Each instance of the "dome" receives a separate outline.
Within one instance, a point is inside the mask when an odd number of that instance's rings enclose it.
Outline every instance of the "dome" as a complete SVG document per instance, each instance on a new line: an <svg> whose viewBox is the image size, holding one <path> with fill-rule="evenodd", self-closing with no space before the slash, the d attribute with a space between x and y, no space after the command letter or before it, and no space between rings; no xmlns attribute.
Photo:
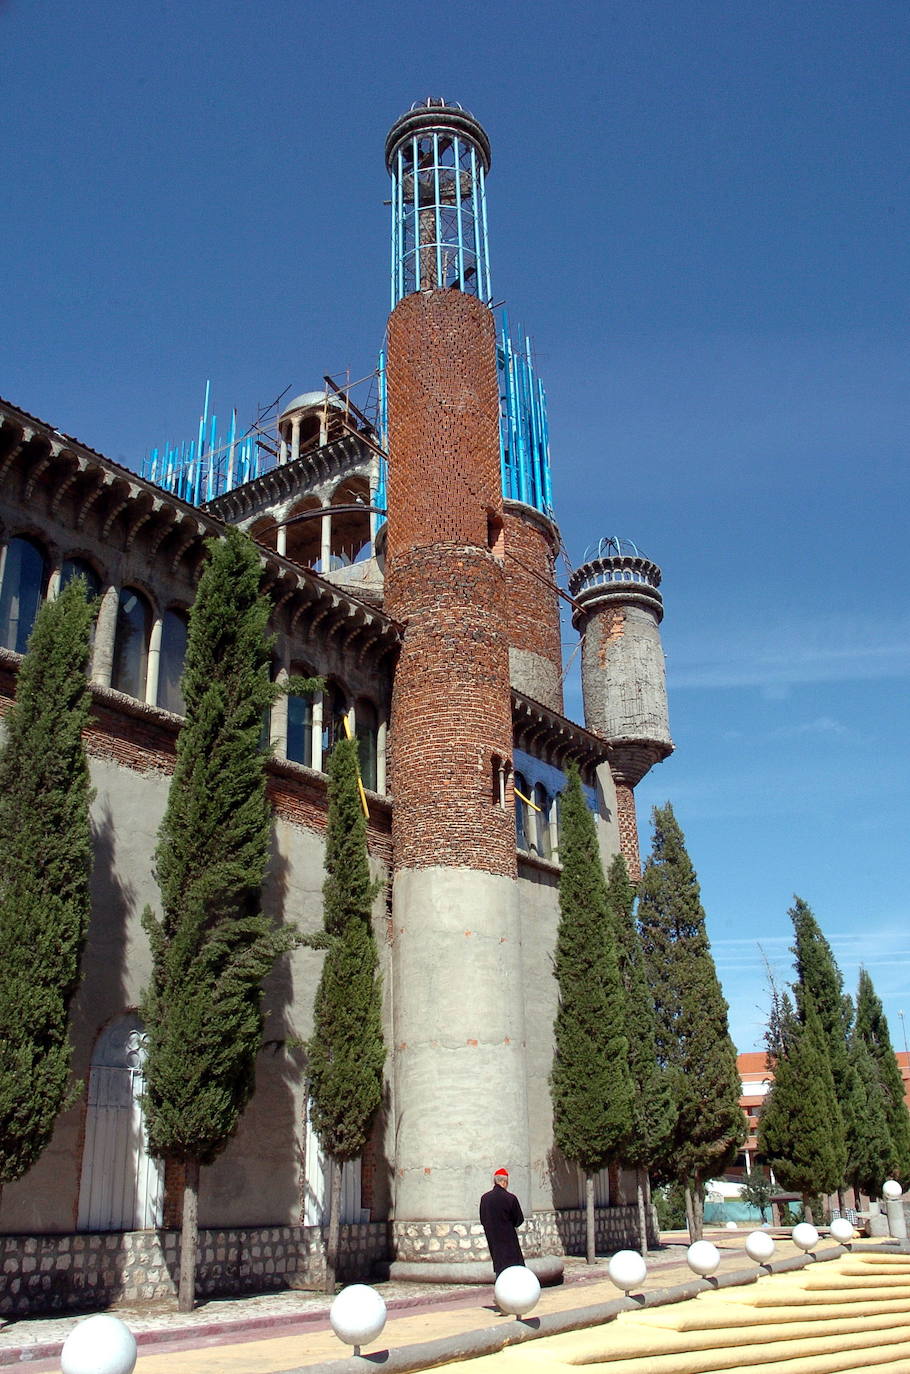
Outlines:
<svg viewBox="0 0 910 1374"><path fill-rule="evenodd" d="M325 405L341 410L345 410L345 402L339 395L320 390L301 394L284 407L279 417L279 421L301 410L321 408Z"/></svg>

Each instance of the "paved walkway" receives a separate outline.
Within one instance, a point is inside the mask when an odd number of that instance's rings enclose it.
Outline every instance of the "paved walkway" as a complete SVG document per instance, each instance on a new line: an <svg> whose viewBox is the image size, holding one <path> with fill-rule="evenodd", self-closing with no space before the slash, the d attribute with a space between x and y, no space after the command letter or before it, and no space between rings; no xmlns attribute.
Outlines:
<svg viewBox="0 0 910 1374"><path fill-rule="evenodd" d="M270 1374L346 1358L352 1352L336 1338L328 1323L328 1298L324 1294L290 1291L239 1299L205 1301L191 1315L155 1307L119 1306L109 1309L125 1321L139 1340L138 1374L218 1374L230 1371ZM491 1287L457 1287L389 1282L375 1285L387 1303L389 1318L381 1337L363 1354L374 1355L444 1338L458 1338L494 1327L506 1320L497 1313ZM62 1317L23 1319L0 1326L0 1366L27 1362L32 1374L59 1369L59 1350L68 1333L87 1313ZM621 1296L607 1276L607 1257L590 1266L570 1256L563 1285L544 1289L532 1318L603 1305ZM685 1262L686 1239L668 1237L659 1251L650 1253L645 1292L688 1282L694 1277ZM722 1252L720 1274L752 1265L743 1251L744 1232L721 1232L709 1236ZM775 1261L799 1254L788 1239L778 1241ZM841 1252L838 1247L823 1241L818 1254Z"/></svg>

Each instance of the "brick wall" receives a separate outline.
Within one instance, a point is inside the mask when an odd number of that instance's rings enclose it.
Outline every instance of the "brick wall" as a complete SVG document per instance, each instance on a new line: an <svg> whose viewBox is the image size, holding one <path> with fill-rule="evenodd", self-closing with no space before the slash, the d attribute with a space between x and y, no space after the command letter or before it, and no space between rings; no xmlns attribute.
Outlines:
<svg viewBox="0 0 910 1374"><path fill-rule="evenodd" d="M556 589L555 560L558 545L556 531L549 521L509 502L504 510L504 538L510 648L519 652L512 655L512 682L517 690L558 712L563 712L561 637L559 599Z"/></svg>
<svg viewBox="0 0 910 1374"><path fill-rule="evenodd" d="M460 865L515 876L514 828L510 813L499 806L494 781L494 757L510 760L512 731L509 680L506 586L502 563L502 509L494 332L491 312L474 298L451 291L432 291L406 296L390 317L388 360L390 455L388 541L385 586L385 609L404 625L403 645L396 672L391 715L394 861L399 868Z"/></svg>
<svg viewBox="0 0 910 1374"><path fill-rule="evenodd" d="M617 806L617 821L619 834L620 850L625 858L630 880L636 884L641 878L641 865L636 812L633 790L629 785L616 779L615 783Z"/></svg>
<svg viewBox="0 0 910 1374"><path fill-rule="evenodd" d="M488 308L475 298L456 291L428 291L405 296L390 317L387 367L390 459L388 486L388 554L385 594L387 611L396 618L394 587L389 605L389 575L401 550L444 542L486 548L489 544L488 515L502 523L502 503L499 440L499 402L493 317Z"/></svg>

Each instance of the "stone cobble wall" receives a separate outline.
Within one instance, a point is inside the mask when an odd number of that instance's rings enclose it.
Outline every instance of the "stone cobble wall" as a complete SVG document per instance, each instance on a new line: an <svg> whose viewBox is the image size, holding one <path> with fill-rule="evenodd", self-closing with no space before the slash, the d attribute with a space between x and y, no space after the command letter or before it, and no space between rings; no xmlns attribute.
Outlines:
<svg viewBox="0 0 910 1374"><path fill-rule="evenodd" d="M121 1233L83 1233L72 1235L0 1235L0 1316L15 1317L54 1311L95 1308L114 1302L170 1302L176 1298L179 1261L179 1232L158 1230ZM197 1258L197 1292L204 1297L320 1286L324 1276L323 1228L278 1226L266 1228L200 1230ZM449 1222L360 1223L341 1227L341 1281L369 1280L374 1268L390 1258L393 1246L397 1259L417 1261L488 1261L489 1255L479 1221ZM525 1257L585 1253L585 1212L580 1210L534 1213L520 1232ZM623 1206L596 1209L596 1239L599 1254L637 1245L637 1208ZM649 1244L658 1242L654 1210L649 1211Z"/></svg>
<svg viewBox="0 0 910 1374"><path fill-rule="evenodd" d="M179 1232L162 1230L119 1233L27 1236L13 1235L0 1237L0 1315L17 1316L57 1310L91 1308L111 1302L168 1301L176 1296L179 1261ZM323 1231L318 1227L277 1226L268 1228L201 1230L197 1254L197 1290L200 1295L226 1295L320 1285L324 1274ZM389 1256L389 1224L378 1222L342 1226L340 1276L344 1280L368 1278L374 1265Z"/></svg>
<svg viewBox="0 0 910 1374"><path fill-rule="evenodd" d="M409 1262L459 1262L489 1261L489 1254L482 1227L476 1220L441 1222L392 1222L392 1233L396 1259ZM586 1253L586 1217L583 1209L533 1213L520 1231L521 1246L527 1260L545 1255L577 1255ZM595 1208L595 1233L598 1252L605 1253L638 1245L638 1213L635 1205ZM657 1226L653 1209L648 1209L649 1244L657 1244Z"/></svg>
<svg viewBox="0 0 910 1374"><path fill-rule="evenodd" d="M535 1250L528 1248L527 1254L551 1254L584 1255L586 1246L586 1218L584 1209L575 1209L534 1213L522 1234L522 1244L526 1232L536 1231ZM638 1248L638 1206L595 1207L595 1240L598 1253L609 1254L624 1248ZM649 1207L647 1217L649 1246L657 1245L658 1229L654 1209Z"/></svg>

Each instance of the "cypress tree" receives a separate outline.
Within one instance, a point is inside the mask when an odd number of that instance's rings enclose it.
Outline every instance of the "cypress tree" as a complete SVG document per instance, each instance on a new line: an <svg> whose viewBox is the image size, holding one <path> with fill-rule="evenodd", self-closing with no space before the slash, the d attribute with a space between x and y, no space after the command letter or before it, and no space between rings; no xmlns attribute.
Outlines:
<svg viewBox="0 0 910 1374"><path fill-rule="evenodd" d="M265 754L261 747L262 717L275 692L269 680L268 603L260 594L260 558L250 539L231 528L224 537L208 541L208 558L191 612L182 688L186 716L177 741L176 762L155 856L163 912L158 917L148 907L142 919L151 944L154 971L141 1008L148 1031L146 1122L151 1153L183 1164L184 1178L179 1305L182 1312L193 1309L200 1166L211 1162L226 1146L252 1093L262 1029L262 981L280 955L296 943L294 930L276 930L260 910L260 896L269 851L270 815L265 788Z"/></svg>
<svg viewBox="0 0 910 1374"><path fill-rule="evenodd" d="M684 1183L688 1193L691 1238L701 1236L705 1182L728 1165L745 1139L746 1123L739 1101L741 1085L728 1026L728 1008L719 984L707 936L698 881L670 803L653 811L654 838L639 888L639 920L648 981L655 1008L658 1062L669 1070L676 1116L660 1168L663 1177Z"/></svg>
<svg viewBox="0 0 910 1374"><path fill-rule="evenodd" d="M891 1164L891 1137L888 1127L886 1099L867 1045L861 1036L854 1034L850 1049L848 1068L848 1090L842 1105L845 1122L848 1151L845 1176L857 1195L862 1192L873 1198L880 1197L882 1184L888 1176Z"/></svg>
<svg viewBox="0 0 910 1374"><path fill-rule="evenodd" d="M796 1007L801 1021L805 1020L804 1008L807 995L811 998L828 1045L828 1056L837 1093L844 1089L847 1069L849 1037L852 1020L852 1007L849 997L844 994L842 977L832 951L809 907L801 898L795 897L793 906L788 913L794 925L795 943L791 950L795 957L796 980L793 985Z"/></svg>
<svg viewBox="0 0 910 1374"><path fill-rule="evenodd" d="M632 1128L632 1084L629 1069L625 1001L620 977L615 934L600 855L594 819L586 803L577 767L570 766L561 804L561 873L559 887L560 915L554 965L560 995L554 1031L554 1058L551 1076L555 1142L567 1159L579 1165L585 1174L587 1262L593 1263L595 1255L594 1212L594 1176L602 1167L623 1156Z"/></svg>
<svg viewBox="0 0 910 1374"><path fill-rule="evenodd" d="M775 1062L775 1076L759 1120L758 1147L783 1187L802 1193L806 1219L812 1221L811 1199L815 1196L832 1193L842 1181L847 1160L841 1112L827 1055L827 1040L810 996L805 994L802 1003L804 1017L786 1055Z"/></svg>
<svg viewBox="0 0 910 1374"><path fill-rule="evenodd" d="M773 1073L776 1061L785 1056L798 1027L798 1020L792 1000L786 988L779 988L770 969L766 964L771 995L771 1004L764 1038L767 1052L766 1059L767 1069Z"/></svg>
<svg viewBox="0 0 910 1374"><path fill-rule="evenodd" d="M371 926L372 904L380 885L370 879L365 824L358 785L357 740L343 738L334 745L329 759L328 782L329 801L325 861L326 876L323 888L326 955L314 1004L314 1029L307 1048L311 1117L316 1134L331 1163L331 1177L326 1284L327 1291L334 1291L339 1239L342 1164L361 1155L381 1101L383 1069L386 1055L381 1022L381 988L376 947Z"/></svg>
<svg viewBox="0 0 910 1374"><path fill-rule="evenodd" d="M888 1025L881 1002L876 993L871 978L865 969L861 969L858 988L855 1033L867 1046L883 1095L885 1112L890 1140L890 1155L887 1172L902 1182L905 1188L910 1184L910 1114L904 1101L902 1076L893 1049Z"/></svg>
<svg viewBox="0 0 910 1374"><path fill-rule="evenodd" d="M91 830L89 812L92 793L82 736L91 704L86 674L94 609L87 600L84 578L76 578L40 608L19 671L15 702L6 716L6 741L0 761L0 1186L19 1179L33 1166L50 1141L58 1113L67 1104L71 1049L68 1034L68 1008L79 981L79 965L90 915Z"/></svg>
<svg viewBox="0 0 910 1374"><path fill-rule="evenodd" d="M625 1161L636 1167L640 1249L644 1255L647 1250L646 1204L649 1200L648 1169L664 1153L674 1120L673 1100L667 1073L657 1062L654 1007L648 986L639 930L633 913L635 894L623 856L617 853L608 872L607 896L614 922L621 980L625 994L626 1036L629 1052L629 1068L632 1087L632 1128L624 1153Z"/></svg>
<svg viewBox="0 0 910 1374"><path fill-rule="evenodd" d="M801 1023L805 1023L805 1007L809 999L816 1012L825 1041L836 1096L839 1103L846 1103L851 1093L848 1059L850 1029L853 1017L852 1006L849 997L844 994L842 977L832 951L809 907L801 898L795 897L793 906L788 913L793 923L795 940L792 952L795 957L796 978L793 988L796 1010ZM837 1156L845 1158L859 1149L857 1143L848 1141L846 1132L853 1127L853 1115L841 1111L840 1122L843 1138L834 1142ZM842 1187L843 1178L836 1183L841 1211L843 1207Z"/></svg>

